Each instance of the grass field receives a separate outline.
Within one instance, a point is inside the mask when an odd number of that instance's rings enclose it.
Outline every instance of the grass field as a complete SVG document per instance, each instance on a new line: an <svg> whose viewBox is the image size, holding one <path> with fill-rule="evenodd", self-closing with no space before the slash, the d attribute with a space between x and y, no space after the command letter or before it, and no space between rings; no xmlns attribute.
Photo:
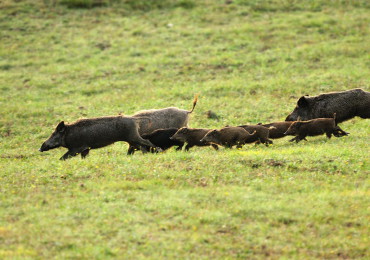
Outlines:
<svg viewBox="0 0 370 260"><path fill-rule="evenodd" d="M104 5L93 8L92 1L82 1L82 8L74 8L73 1L1 0L0 5L0 174L0 259L156 259L160 258L219 259L369 259L370 182L369 147L370 135L369 120L355 118L339 125L351 135L342 138L310 137L307 142L289 143L287 138L276 140L270 147L247 145L240 150L193 148L188 152L177 152L173 149L161 154L144 154L126 155L128 144L118 143L92 152L84 161L77 157L64 161L57 160L66 150L62 148L42 153L37 151L59 121L73 122L79 118L123 114L130 115L139 110L174 106L190 110L194 93L200 93L199 102L188 124L192 127L222 128L222 126L283 120L293 109L298 98L303 95L360 88L370 91L370 5L368 1L346 1L208 0L124 1L94 1ZM207 118L208 109L220 116L220 121Z"/></svg>

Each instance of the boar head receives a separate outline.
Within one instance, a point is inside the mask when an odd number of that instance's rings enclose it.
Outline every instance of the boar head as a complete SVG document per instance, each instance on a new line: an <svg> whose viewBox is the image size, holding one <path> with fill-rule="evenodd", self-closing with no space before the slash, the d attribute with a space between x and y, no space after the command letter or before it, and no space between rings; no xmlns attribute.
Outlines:
<svg viewBox="0 0 370 260"><path fill-rule="evenodd" d="M51 149L57 148L61 146L63 146L64 142L65 133L66 131L66 127L64 123L64 120L57 125L57 126L55 130L48 139L44 142L39 150L40 152L47 151Z"/></svg>
<svg viewBox="0 0 370 260"><path fill-rule="evenodd" d="M296 106L292 113L290 113L287 117L285 121L297 121L299 116L301 119L302 120L307 120L311 119L311 111L312 103L309 97L305 96L302 96L298 101Z"/></svg>
<svg viewBox="0 0 370 260"><path fill-rule="evenodd" d="M284 134L287 135L298 135L300 127L302 126L303 122L295 121L297 122L293 122Z"/></svg>
<svg viewBox="0 0 370 260"><path fill-rule="evenodd" d="M184 127L180 128L172 137L169 138L172 140L182 141L184 142L186 141L186 137L189 132L190 132L188 128Z"/></svg>
<svg viewBox="0 0 370 260"><path fill-rule="evenodd" d="M210 130L200 141L202 142L206 142L219 143L219 131L215 129L214 130Z"/></svg>

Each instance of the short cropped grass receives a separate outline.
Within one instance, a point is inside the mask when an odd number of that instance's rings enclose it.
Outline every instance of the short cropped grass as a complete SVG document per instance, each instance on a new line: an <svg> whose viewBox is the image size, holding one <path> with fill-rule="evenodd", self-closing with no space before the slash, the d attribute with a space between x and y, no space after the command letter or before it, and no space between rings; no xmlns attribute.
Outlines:
<svg viewBox="0 0 370 260"><path fill-rule="evenodd" d="M277 140L270 147L247 145L239 150L222 148L218 151L205 147L196 147L187 152L177 152L173 149L159 154L137 154L127 157L127 143L118 143L92 152L84 161L78 157L65 161L58 160L66 150L62 148L41 153L37 150L59 121L73 122L79 118L121 114L130 115L139 110L174 106L190 110L194 94L199 93L199 102L188 123L192 127L220 128L226 125L281 121L293 110L296 101L301 95L360 88L369 91L370 14L368 1L246 1L242 0L160 1L22 1L4 0L0 5L0 253L0 259L156 259L160 258L179 259L267 259L369 259L369 251L369 151L370 132L368 120L355 118L339 125L351 135L342 138L308 137L308 142L290 143L288 138ZM217 114L219 120L206 118L209 110Z"/></svg>

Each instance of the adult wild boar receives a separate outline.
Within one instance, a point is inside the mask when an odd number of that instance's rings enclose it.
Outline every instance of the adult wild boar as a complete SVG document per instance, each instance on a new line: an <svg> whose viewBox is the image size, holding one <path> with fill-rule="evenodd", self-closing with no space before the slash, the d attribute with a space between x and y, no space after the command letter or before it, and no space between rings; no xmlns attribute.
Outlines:
<svg viewBox="0 0 370 260"><path fill-rule="evenodd" d="M361 89L346 90L348 91L326 93L311 97L309 96L302 96L298 101L296 107L291 114L288 115L285 121L297 121L299 117L302 120L308 120L316 118L331 118L334 113L336 113L336 124L350 119L356 116L363 118L370 118L370 92L367 92Z"/></svg>
<svg viewBox="0 0 370 260"><path fill-rule="evenodd" d="M86 119L82 119L70 124L65 124L64 121L60 122L50 137L44 142L39 150L41 152L60 147L64 147L69 150L59 159L64 160L77 155L77 154L81 154L82 159L86 157L91 149L97 149L111 144L118 141L123 141L127 142L131 145L136 147L145 146L155 147L151 142L142 138L139 134L136 119L131 117L117 116L110 116L106 117L101 117Z"/></svg>
<svg viewBox="0 0 370 260"><path fill-rule="evenodd" d="M196 95L193 101L193 106L190 111L181 109L175 107L171 107L160 109L143 110L136 113L131 117L138 118L139 128L139 134L142 135L151 133L156 130L159 129L177 128L178 129L182 127L187 127L189 119L189 115L193 112L198 100L198 96ZM130 146L127 154L132 154L138 147Z"/></svg>

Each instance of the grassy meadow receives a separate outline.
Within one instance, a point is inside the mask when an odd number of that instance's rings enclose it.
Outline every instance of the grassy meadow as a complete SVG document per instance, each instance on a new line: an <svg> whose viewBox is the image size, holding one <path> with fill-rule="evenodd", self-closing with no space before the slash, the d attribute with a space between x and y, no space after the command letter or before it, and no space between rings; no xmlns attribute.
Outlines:
<svg viewBox="0 0 370 260"><path fill-rule="evenodd" d="M370 139L369 120L355 118L339 125L351 135L342 138L308 137L308 142L289 143L287 138L276 140L270 147L246 145L240 150L222 148L218 151L205 147L194 147L188 152L177 152L171 149L163 153L126 155L128 144L120 143L92 151L85 160L76 157L66 161L58 161L67 149L61 148L42 153L37 150L61 120L72 122L80 118L122 114L130 115L140 110L173 106L190 110L194 94L199 93L199 102L191 116L189 126L194 127L220 128L226 125L281 121L291 112L300 96L358 88L370 91L370 5L368 1L281 0L165 0L161 1L105 0L1 0L0 8L0 259L235 259L369 259L370 181L369 143ZM219 120L207 118L209 109L218 114Z"/></svg>

